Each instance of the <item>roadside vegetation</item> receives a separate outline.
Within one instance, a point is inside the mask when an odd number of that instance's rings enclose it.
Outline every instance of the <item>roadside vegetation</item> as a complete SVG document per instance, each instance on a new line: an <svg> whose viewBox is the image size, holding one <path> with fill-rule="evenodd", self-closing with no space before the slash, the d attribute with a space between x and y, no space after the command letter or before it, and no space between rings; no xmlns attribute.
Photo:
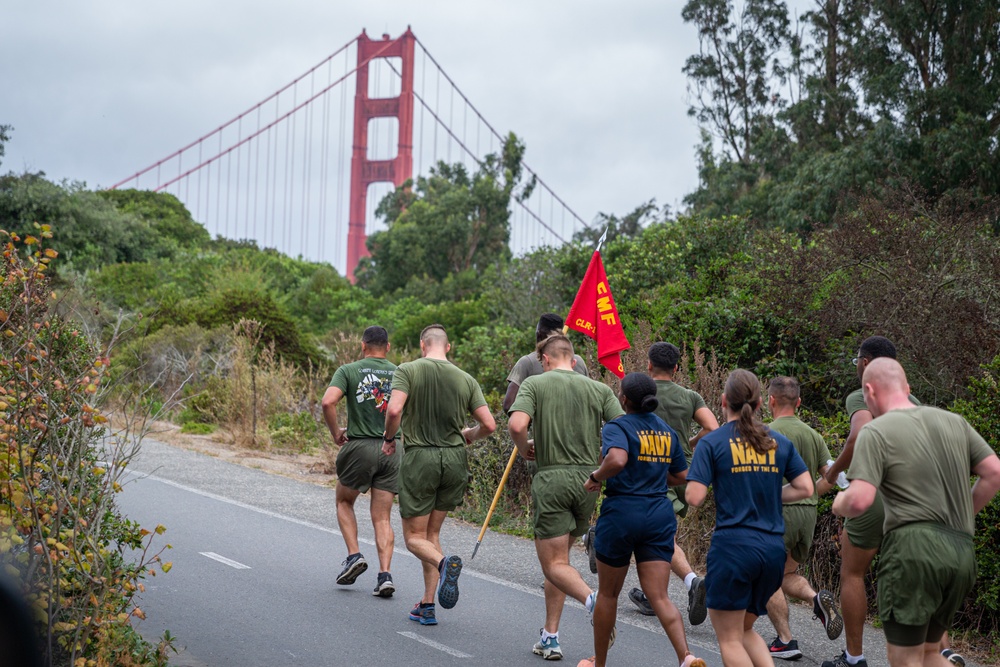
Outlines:
<svg viewBox="0 0 1000 667"><path fill-rule="evenodd" d="M653 340L672 340L684 349L681 383L696 388L717 412L723 380L737 366L761 376L795 375L803 385L803 417L826 436L835 455L849 431L842 400L859 384L850 361L864 337L881 333L896 342L916 397L965 415L995 448L1000 446L1000 154L1000 19L992 2L967 2L954 17L940 4L818 0L795 22L784 2L688 0L682 14L699 32L702 47L684 65L693 89L691 112L706 132L696 155L701 180L680 213L647 200L629 212L602 214L570 244L510 256L510 208L533 187L520 170L525 147L514 135L475 172L443 163L391 194L378 207L388 229L372 235L354 286L329 265L288 257L249 240L213 239L174 196L137 191L93 192L81 184L50 182L41 173L0 175L0 229L7 230L0 300L0 424L2 501L0 547L27 582L53 655L99 661L128 646L135 664L160 664L170 647L169 637L157 647L140 642L127 623L141 578L168 567L157 560L164 545L113 512L113 498L130 445L98 418L110 407L170 418L187 433L215 434L245 448L322 454L330 468L337 453L321 420L319 401L335 367L358 356L362 328L377 322L389 329L395 363L416 357L420 329L434 321L448 328L454 361L477 378L497 414L507 372L519 356L531 351L538 314L567 312L601 231L611 230L602 254L632 349L624 356L625 371L645 370L645 350ZM995 501L977 519L978 585L959 618L959 630L995 660L1000 638L1000 503ZM498 433L473 446L473 481L461 516L482 522L512 447L500 414ZM838 590L837 522L824 502L809 571L816 585ZM493 525L523 535L529 530L530 478L519 460L498 508ZM694 562L702 561L713 522L710 505L682 521L680 539ZM594 377L615 386L617 380L597 365L592 344L574 337ZM14 133L0 125L0 148Z"/></svg>

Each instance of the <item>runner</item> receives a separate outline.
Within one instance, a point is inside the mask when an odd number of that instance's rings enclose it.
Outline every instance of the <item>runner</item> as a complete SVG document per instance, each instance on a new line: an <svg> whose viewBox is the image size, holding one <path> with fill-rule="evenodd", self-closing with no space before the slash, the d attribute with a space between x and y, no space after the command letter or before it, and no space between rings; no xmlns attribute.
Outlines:
<svg viewBox="0 0 1000 667"><path fill-rule="evenodd" d="M618 599L634 552L639 581L654 594L649 601L673 646L681 667L705 667L705 662L690 654L680 613L666 594L677 524L672 502L666 497L668 482L677 485L685 481L687 464L678 434L654 413L658 405L656 383L644 373L630 373L622 380L620 396L626 415L606 424L602 432L602 461L584 485L587 492L599 491L605 482L605 496L596 532L599 585L594 612L595 657L580 662L578 667L605 667L611 630L615 624Z"/></svg>
<svg viewBox="0 0 1000 667"><path fill-rule="evenodd" d="M673 379L677 371L681 352L674 344L658 342L649 347L647 372L656 382L659 405L655 413L681 436L681 442L686 461L690 461L697 442L706 434L718 428L718 421L701 396L696 392L676 384ZM672 572L685 583L688 593L688 614L690 625L700 625L707 616L704 578L696 575L680 545L676 544L671 567ZM681 485L669 488L668 497L672 502L677 517L685 518L688 507L684 499L685 486ZM629 593L629 598L643 615L654 615L654 611L642 589L633 587ZM700 429L693 437L689 437L694 422Z"/></svg>
<svg viewBox="0 0 1000 667"><path fill-rule="evenodd" d="M788 438L804 461L811 479L816 479L816 490L810 497L783 505L784 539L786 558L782 584L767 604L768 615L778 635L769 646L772 657L795 661L802 656L796 640L792 638L789 621L789 613L786 595L805 601L812 601L815 616L820 620L831 640L837 639L843 629L843 622L834 602L834 595L828 590L815 591L806 578L797 573L798 567L807 560L812 545L817 519L818 496L828 492L833 486L820 476L826 471L830 453L821 435L798 418L795 413L801 403L799 382L795 378L781 376L770 380L768 391L768 407L774 419L769 425L770 431L780 433Z"/></svg>
<svg viewBox="0 0 1000 667"><path fill-rule="evenodd" d="M354 507L357 497L371 489L370 510L379 562L379 571L373 595L386 598L392 596L395 590L390 570L394 544L394 534L390 521L393 499L398 490L399 455L387 456L381 450L384 415L390 396L395 365L386 359L389 345L387 330L380 326L370 326L363 333L361 343L362 359L338 367L322 400L323 415L335 443L341 446L336 461L337 480L336 493L337 521L349 553L336 583L340 585L351 585L369 567L359 548L357 520ZM352 396L347 402L347 429L338 426L337 405L346 394Z"/></svg>
<svg viewBox="0 0 1000 667"><path fill-rule="evenodd" d="M459 596L458 581L463 562L458 555L445 556L441 549L440 532L447 513L463 503L468 479L467 453L465 445L492 433L497 426L475 379L449 362L446 356L451 347L442 325L433 324L421 332L420 345L423 358L402 364L396 370L392 395L386 412L383 451L391 456L396 450L395 438L401 428L404 439L404 452L400 473L399 508L407 549L423 562L424 595L410 612L409 618L423 625L437 625L435 599L446 609L454 608ZM469 428L463 428L470 413L479 424Z"/></svg>
<svg viewBox="0 0 1000 667"><path fill-rule="evenodd" d="M713 485L716 508L716 523L707 558L707 604L725 667L751 663L756 667L774 667L767 644L753 629L753 622L766 611L766 603L781 585L784 557L782 503L805 499L813 493L813 484L805 464L789 440L777 432L772 432L759 420L758 412L762 405L760 385L756 375L741 369L732 372L726 382L722 402L727 421L721 428L703 437L695 452L687 478L686 501L697 507L704 503L709 485ZM785 478L791 483L782 487Z"/></svg>
<svg viewBox="0 0 1000 667"><path fill-rule="evenodd" d="M846 648L837 658L823 662L821 667L868 667L863 651L863 631L868 609L865 576L881 546L885 516L881 495L877 492L874 502L864 514L844 521L841 539L841 600ZM850 467L859 431L874 418L866 405L861 387L846 397L845 405L850 421L850 431L842 452L825 473L826 481L833 484L841 473ZM870 361L880 358L896 359L898 353L893 343L883 336L871 336L863 341L854 360L859 383ZM964 658L950 650L948 658L953 664L964 665ZM910 401L919 404L911 395Z"/></svg>
<svg viewBox="0 0 1000 667"><path fill-rule="evenodd" d="M575 539L586 533L596 505L597 493L584 491L583 486L590 472L596 468L601 450L600 435L602 424L624 414L611 389L602 383L584 377L573 371L573 346L566 336L557 332L538 344L537 351L545 373L525 379L511 408L509 423L510 434L521 455L539 466L532 484L532 506L536 550L545 578L546 615L539 642L534 645L533 652L548 660L560 660L563 654L558 640L559 625L566 595L572 596L592 611L593 599L591 590L570 562L570 548ZM534 443L528 441L528 426L533 426Z"/></svg>
<svg viewBox="0 0 1000 667"><path fill-rule="evenodd" d="M504 412L508 413L516 397L521 384L529 377L542 374L543 370L536 352L532 351L518 359L506 379L508 384L502 405ZM536 345L553 333L561 333L565 321L558 314L544 313L539 319L536 329ZM573 370L582 375L589 377L588 370L582 357L574 354L574 361Z"/></svg>
<svg viewBox="0 0 1000 667"><path fill-rule="evenodd" d="M882 493L885 511L885 533L878 575L878 606L888 646L888 660L893 667L949 664L939 652L941 640L976 579L976 564L973 543L975 516L1000 491L1000 460L979 434L960 416L933 407L913 405L904 370L894 359L880 358L869 362L862 379L866 404L875 418L859 434L849 475L850 487L835 498L833 512L844 517L857 517L874 503L877 489ZM970 492L969 475L979 476Z"/></svg>

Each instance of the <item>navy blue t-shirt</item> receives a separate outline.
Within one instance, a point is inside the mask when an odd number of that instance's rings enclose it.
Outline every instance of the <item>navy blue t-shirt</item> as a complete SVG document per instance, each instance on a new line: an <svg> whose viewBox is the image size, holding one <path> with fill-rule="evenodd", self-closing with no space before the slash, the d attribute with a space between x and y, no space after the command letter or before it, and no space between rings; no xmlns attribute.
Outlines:
<svg viewBox="0 0 1000 667"><path fill-rule="evenodd" d="M750 528L769 533L784 534L781 495L784 480L790 481L807 471L806 465L789 440L778 432L770 431L771 436L777 443L777 448L761 454L740 439L734 422L728 422L716 430L702 437L696 448L687 480L713 487L716 505L716 530L726 528Z"/></svg>
<svg viewBox="0 0 1000 667"><path fill-rule="evenodd" d="M688 469L677 433L654 413L626 414L605 424L602 431L602 455L607 455L610 448L620 448L628 453L628 461L623 470L606 481L605 493L609 496L617 495L664 496L667 492L667 470L676 474Z"/></svg>

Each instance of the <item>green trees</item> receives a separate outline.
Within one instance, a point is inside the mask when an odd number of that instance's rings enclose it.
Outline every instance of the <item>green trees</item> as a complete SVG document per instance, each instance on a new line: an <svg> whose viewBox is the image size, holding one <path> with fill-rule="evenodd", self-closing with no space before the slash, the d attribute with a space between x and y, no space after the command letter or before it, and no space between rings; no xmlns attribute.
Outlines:
<svg viewBox="0 0 1000 667"><path fill-rule="evenodd" d="M509 259L510 199L528 197L535 183L521 184L524 145L512 134L507 137L500 155L489 154L471 176L462 164L449 165L441 162L431 169L429 176L418 176L415 184L408 183L386 197L379 205L377 213L387 221L388 229L371 235L367 241L371 257L363 261L358 270L359 284L378 294L388 294L403 288L413 278L423 278L440 284L450 275L479 277L490 265Z"/></svg>
<svg viewBox="0 0 1000 667"><path fill-rule="evenodd" d="M0 164L2 164L2 159L5 153L5 143L10 140L9 133L13 130L12 126L8 125L0 125Z"/></svg>

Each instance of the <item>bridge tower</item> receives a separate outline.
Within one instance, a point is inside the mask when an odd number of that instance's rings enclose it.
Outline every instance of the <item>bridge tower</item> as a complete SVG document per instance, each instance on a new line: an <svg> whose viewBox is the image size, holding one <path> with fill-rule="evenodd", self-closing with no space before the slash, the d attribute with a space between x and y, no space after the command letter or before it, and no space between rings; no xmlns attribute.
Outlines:
<svg viewBox="0 0 1000 667"><path fill-rule="evenodd" d="M354 272L360 259L369 254L366 245L365 219L368 189L373 182L392 182L397 188L413 176L414 63L415 37L408 27L404 34L392 41L387 34L380 40L371 40L363 30L357 41L358 68L356 75L356 91L354 109L354 130L351 178L346 274L351 282L355 281ZM369 59L376 58L401 58L401 88L398 97L369 99ZM373 118L393 118L398 119L398 145L396 157L388 160L368 160L369 123Z"/></svg>

